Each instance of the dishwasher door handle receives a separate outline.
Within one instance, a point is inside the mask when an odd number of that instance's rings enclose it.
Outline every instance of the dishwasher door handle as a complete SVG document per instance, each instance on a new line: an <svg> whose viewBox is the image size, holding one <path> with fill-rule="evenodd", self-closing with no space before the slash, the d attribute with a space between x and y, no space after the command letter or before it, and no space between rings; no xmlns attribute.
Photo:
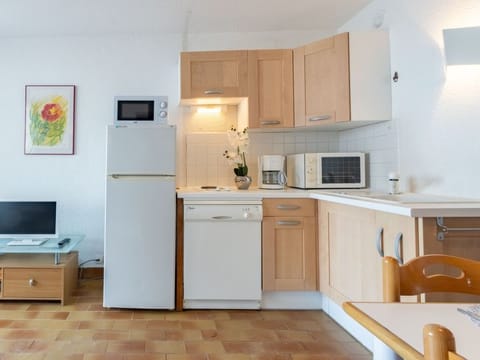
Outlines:
<svg viewBox="0 0 480 360"><path fill-rule="evenodd" d="M217 220L223 220L232 219L232 217L230 216L213 216L212 219Z"/></svg>

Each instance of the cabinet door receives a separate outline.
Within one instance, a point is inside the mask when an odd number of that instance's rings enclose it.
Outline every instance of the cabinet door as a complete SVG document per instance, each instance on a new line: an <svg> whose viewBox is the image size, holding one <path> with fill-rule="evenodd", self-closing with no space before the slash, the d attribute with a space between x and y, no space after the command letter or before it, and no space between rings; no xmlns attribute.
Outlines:
<svg viewBox="0 0 480 360"><path fill-rule="evenodd" d="M310 126L326 124L350 120L349 51L349 40L348 33L344 33L298 48L294 50L295 126Z"/></svg>
<svg viewBox="0 0 480 360"><path fill-rule="evenodd" d="M248 66L247 51L209 51L205 52L185 52L181 53L181 98L186 99L206 97L243 97L247 96L248 85L247 70Z"/></svg>
<svg viewBox="0 0 480 360"><path fill-rule="evenodd" d="M248 94L249 98L248 102L249 110L249 128L260 128L293 127L293 59L292 50L256 50L248 52L248 69L249 87Z"/></svg>
<svg viewBox="0 0 480 360"><path fill-rule="evenodd" d="M383 250L383 255L395 257L401 262L405 262L417 256L418 254L418 232L417 219L412 217L403 216L379 211L375 213L376 219L377 242L376 246L379 252L378 256L382 257L381 250Z"/></svg>
<svg viewBox="0 0 480 360"><path fill-rule="evenodd" d="M349 300L356 301L382 301L382 285L381 260L378 256L375 247L375 215L374 211L362 208L320 201L319 212L320 245L319 249L320 279L320 289L338 303Z"/></svg>
<svg viewBox="0 0 480 360"><path fill-rule="evenodd" d="M263 220L263 291L282 290L316 290L316 275L317 271L316 262L316 241L315 232L316 222L315 217L265 217Z"/></svg>
<svg viewBox="0 0 480 360"><path fill-rule="evenodd" d="M396 258L401 264L415 257L419 254L419 249L417 218L399 215L379 211L375 213L376 223L376 239L377 257L381 264L382 256L390 256ZM418 296L401 296L401 302L418 302ZM382 289L382 299L383 297L383 287ZM380 270L382 267L380 264Z"/></svg>

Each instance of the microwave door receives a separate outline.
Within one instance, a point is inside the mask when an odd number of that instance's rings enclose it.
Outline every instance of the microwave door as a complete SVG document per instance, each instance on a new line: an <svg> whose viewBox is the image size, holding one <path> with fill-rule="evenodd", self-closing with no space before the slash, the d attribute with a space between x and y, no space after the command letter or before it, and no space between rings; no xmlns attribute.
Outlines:
<svg viewBox="0 0 480 360"><path fill-rule="evenodd" d="M322 176L321 155L314 153L305 154L305 188L309 188L313 189L322 187Z"/></svg>
<svg viewBox="0 0 480 360"><path fill-rule="evenodd" d="M321 155L317 155L315 161L315 170L316 170L315 174L316 174L315 178L316 182L315 187L318 188L323 188L323 180L322 157Z"/></svg>

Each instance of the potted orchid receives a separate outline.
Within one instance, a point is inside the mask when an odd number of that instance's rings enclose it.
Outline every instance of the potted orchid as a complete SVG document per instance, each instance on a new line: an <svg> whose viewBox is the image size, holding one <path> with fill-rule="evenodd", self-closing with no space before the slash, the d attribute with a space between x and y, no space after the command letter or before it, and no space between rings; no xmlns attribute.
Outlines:
<svg viewBox="0 0 480 360"><path fill-rule="evenodd" d="M248 149L249 141L247 127L242 131L237 131L237 129L233 127L227 131L227 135L231 150L225 150L223 156L235 166L233 170L236 176L235 179L236 184L239 189L248 189L251 183L251 179L248 175L248 167L246 161L246 154Z"/></svg>

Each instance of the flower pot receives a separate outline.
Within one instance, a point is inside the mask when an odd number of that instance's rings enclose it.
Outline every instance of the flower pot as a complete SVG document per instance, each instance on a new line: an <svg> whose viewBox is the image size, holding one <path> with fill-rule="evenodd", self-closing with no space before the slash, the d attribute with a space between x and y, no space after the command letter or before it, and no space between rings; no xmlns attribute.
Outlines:
<svg viewBox="0 0 480 360"><path fill-rule="evenodd" d="M249 176L235 176L235 183L237 187L237 189L242 190L247 190L249 187L252 181L251 177Z"/></svg>

